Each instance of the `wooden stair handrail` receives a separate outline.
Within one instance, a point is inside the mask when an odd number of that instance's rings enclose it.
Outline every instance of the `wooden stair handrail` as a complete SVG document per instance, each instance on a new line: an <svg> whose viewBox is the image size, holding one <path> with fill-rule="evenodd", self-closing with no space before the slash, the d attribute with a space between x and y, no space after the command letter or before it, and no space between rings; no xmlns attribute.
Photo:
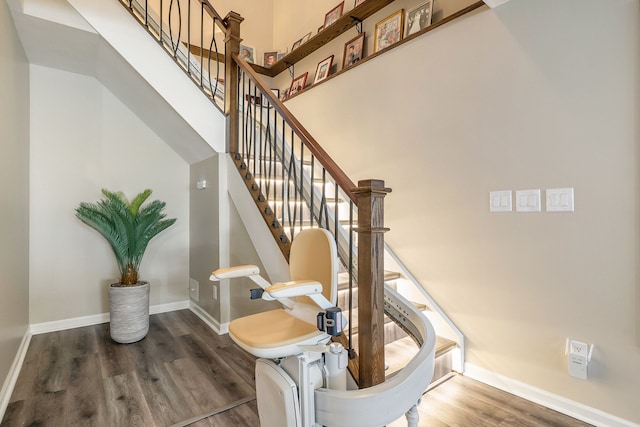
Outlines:
<svg viewBox="0 0 640 427"><path fill-rule="evenodd" d="M199 2L205 6L205 9L210 16L214 19L214 22L219 22L222 30L225 31L227 27L227 23L219 14L213 6L208 0L199 0Z"/></svg>
<svg viewBox="0 0 640 427"><path fill-rule="evenodd" d="M242 70L249 75L261 92L262 96L267 98L273 107L282 117L285 121L294 131L304 144L350 199L357 207L357 199L352 189L357 187L353 182L326 152L279 99L275 97L269 88L265 86L262 80L256 71L235 52L232 57Z"/></svg>

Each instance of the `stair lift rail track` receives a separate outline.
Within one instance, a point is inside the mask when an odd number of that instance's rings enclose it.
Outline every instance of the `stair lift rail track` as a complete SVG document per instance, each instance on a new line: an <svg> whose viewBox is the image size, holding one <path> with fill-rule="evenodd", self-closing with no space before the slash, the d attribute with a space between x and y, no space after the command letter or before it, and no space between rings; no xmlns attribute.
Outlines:
<svg viewBox="0 0 640 427"><path fill-rule="evenodd" d="M434 370L435 344L435 332L430 322L408 301L391 288L385 285L385 311L409 333L420 347L418 352L405 367L383 383L362 390L332 390L324 388L315 391L316 424L329 426L344 425L344 420L348 420L349 427L374 427L391 423L406 414L409 426L417 426L417 415L415 408L430 383Z"/></svg>

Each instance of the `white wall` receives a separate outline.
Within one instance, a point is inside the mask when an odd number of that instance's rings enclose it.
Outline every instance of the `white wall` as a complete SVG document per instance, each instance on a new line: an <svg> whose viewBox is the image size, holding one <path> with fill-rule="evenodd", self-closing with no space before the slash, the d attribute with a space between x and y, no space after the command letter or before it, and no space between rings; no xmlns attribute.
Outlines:
<svg viewBox="0 0 640 427"><path fill-rule="evenodd" d="M640 386L640 291L638 283L638 141L639 9L637 0L598 1L514 0L492 11L485 8L366 63L286 103L352 179L381 178L394 190L386 199L386 241L467 336L467 362L637 423L640 419L637 397ZM575 213L488 213L488 192L493 190L542 188L575 187L576 207ZM563 352L566 336L596 345L588 381L569 377Z"/></svg>
<svg viewBox="0 0 640 427"><path fill-rule="evenodd" d="M0 390L18 350L21 340L28 329L29 231L29 70L26 57L16 33L6 2L0 2L0 95L0 184L0 198L1 202L0 221Z"/></svg>
<svg viewBox="0 0 640 427"><path fill-rule="evenodd" d="M82 201L97 201L102 188L121 190L130 198L147 187L153 189L152 199L165 200L167 216L179 218L176 224L151 241L141 266L141 279L151 281L151 305L183 301L188 298L189 226L188 184L190 167L185 162L93 77L31 65L31 88L30 279L30 323L38 323L108 312L106 292L108 284L118 280L118 272L111 249L99 234L75 218L74 209Z"/></svg>

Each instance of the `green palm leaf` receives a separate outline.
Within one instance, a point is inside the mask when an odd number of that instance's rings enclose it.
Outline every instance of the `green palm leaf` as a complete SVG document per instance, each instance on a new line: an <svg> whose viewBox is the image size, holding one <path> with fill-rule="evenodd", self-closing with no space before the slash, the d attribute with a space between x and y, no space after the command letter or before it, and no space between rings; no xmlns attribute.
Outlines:
<svg viewBox="0 0 640 427"><path fill-rule="evenodd" d="M152 191L147 189L140 193L130 202L122 192L112 192L103 188L102 193L105 198L95 203L82 202L76 210L76 216L83 222L98 231L107 241L113 250L121 276L122 285L133 285L138 281L137 276L142 258L151 239L161 232L175 223L176 219L163 219L167 216L162 212L166 205L165 203L157 200L143 206L144 202L150 197Z"/></svg>

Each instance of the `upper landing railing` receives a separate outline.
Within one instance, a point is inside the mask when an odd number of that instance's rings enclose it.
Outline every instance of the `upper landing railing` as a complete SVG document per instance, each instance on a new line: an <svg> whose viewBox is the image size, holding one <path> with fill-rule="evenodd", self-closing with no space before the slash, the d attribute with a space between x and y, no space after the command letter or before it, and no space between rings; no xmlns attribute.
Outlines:
<svg viewBox="0 0 640 427"><path fill-rule="evenodd" d="M194 83L200 87L205 94L221 111L225 112L224 99L224 72L225 54L220 52L220 47L224 48L224 36L227 32L228 22L220 16L208 0L157 0L153 2L146 0L119 0L149 33L190 77Z"/></svg>

